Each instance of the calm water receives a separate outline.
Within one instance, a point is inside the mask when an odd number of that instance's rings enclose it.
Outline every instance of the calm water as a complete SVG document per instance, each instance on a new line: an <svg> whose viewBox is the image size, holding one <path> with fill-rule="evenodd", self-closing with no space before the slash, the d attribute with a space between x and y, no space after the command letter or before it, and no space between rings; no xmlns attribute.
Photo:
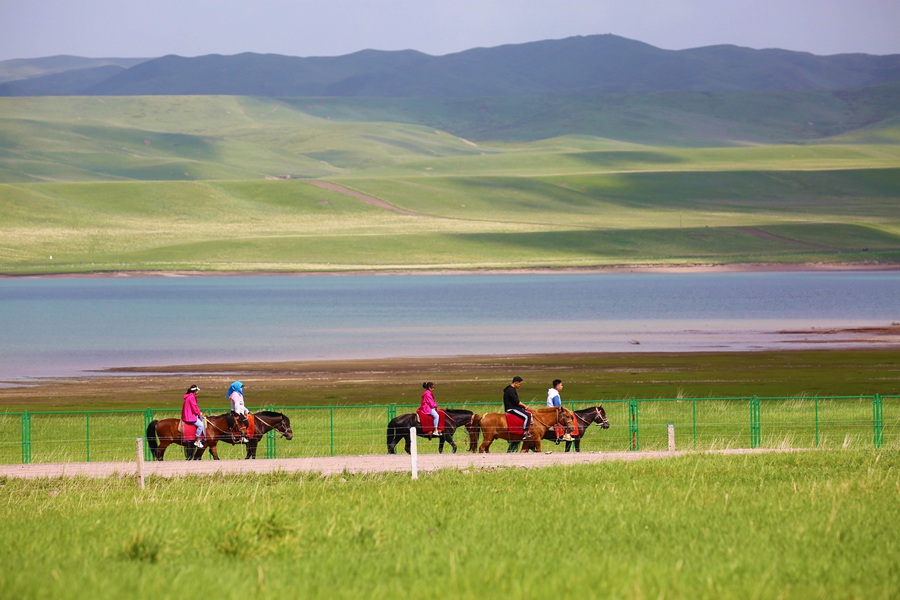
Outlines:
<svg viewBox="0 0 900 600"><path fill-rule="evenodd" d="M152 366L217 362L569 352L631 352L769 348L808 338L775 333L781 329L805 329L852 325L884 325L900 320L900 272L786 273L352 276L47 279L0 279L0 381L75 374L120 366Z"/></svg>

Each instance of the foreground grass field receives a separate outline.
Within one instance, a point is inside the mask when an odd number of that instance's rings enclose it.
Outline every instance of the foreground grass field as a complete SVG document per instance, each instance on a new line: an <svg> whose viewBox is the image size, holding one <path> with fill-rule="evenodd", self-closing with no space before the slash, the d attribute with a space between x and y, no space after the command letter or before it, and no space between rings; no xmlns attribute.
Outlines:
<svg viewBox="0 0 900 600"><path fill-rule="evenodd" d="M900 526L895 516L899 461L897 452L840 450L745 456L688 455L682 458L536 470L444 471L413 481L401 474L332 476L274 474L257 476L151 479L143 491L130 479L1 480L0 517L11 525L0 532L0 585L8 597L78 598L89 592L95 598L192 596L202 592L229 599L253 596L406 598L438 595L469 598L578 596L612 598L893 598L900 586L897 561Z"/></svg>

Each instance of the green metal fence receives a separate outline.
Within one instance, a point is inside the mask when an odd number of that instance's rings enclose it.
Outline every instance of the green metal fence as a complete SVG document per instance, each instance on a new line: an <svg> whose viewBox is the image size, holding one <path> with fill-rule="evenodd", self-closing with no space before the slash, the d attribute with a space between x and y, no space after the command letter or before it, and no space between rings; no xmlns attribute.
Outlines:
<svg viewBox="0 0 900 600"><path fill-rule="evenodd" d="M900 396L877 395L801 397L756 397L593 400L566 402L573 411L602 404L612 427L607 430L591 425L581 443L581 451L662 450L668 448L668 425L674 425L677 449L773 448L900 447ZM179 408L141 410L69 411L32 411L0 413L0 428L7 434L0 438L0 464L66 462L133 461L136 437L144 437L147 425L153 420L180 416ZM289 442L270 432L258 448L258 458L289 458L386 453L386 422L400 414L413 412L418 405L395 404L356 406L271 406L254 408L282 412L290 417L295 438ZM464 408L481 414L501 411L500 403L482 404L444 404L443 408ZM219 443L218 450L222 459L239 459L245 456L245 447ZM438 441L418 440L419 453L437 453ZM459 430L454 438L461 452L468 449L466 430ZM183 459L182 448L171 445L166 454L168 460ZM499 441L491 448L495 452L505 451L505 442ZM544 441L545 449L559 451L563 448ZM227 411L223 409L210 411L210 415ZM146 460L151 458L145 443ZM403 443L396 450L403 452Z"/></svg>

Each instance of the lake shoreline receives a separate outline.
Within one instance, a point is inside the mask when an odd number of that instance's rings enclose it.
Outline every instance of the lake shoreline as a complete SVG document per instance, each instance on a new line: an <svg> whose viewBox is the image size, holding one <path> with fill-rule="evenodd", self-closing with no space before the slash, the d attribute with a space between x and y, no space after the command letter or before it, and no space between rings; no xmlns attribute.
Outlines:
<svg viewBox="0 0 900 600"><path fill-rule="evenodd" d="M691 273L821 272L864 271L868 272L889 271L900 271L900 264L868 263L739 263L729 264L707 263L686 263L682 264L628 264L584 267L535 267L513 268L432 269L395 269L304 271L239 270L221 271L182 270L160 271L120 271L0 274L0 279L55 278L175 278L192 277L265 277L339 276L468 275L560 274Z"/></svg>

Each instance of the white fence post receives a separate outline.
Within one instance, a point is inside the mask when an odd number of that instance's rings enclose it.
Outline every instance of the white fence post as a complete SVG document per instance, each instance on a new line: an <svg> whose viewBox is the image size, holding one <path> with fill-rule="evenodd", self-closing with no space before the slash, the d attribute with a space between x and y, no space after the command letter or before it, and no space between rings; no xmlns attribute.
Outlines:
<svg viewBox="0 0 900 600"><path fill-rule="evenodd" d="M671 453L675 451L675 431L674 424L668 424L667 429L668 427L668 449Z"/></svg>
<svg viewBox="0 0 900 600"><path fill-rule="evenodd" d="M411 475L414 480L418 478L417 444L416 427L410 427L410 442L411 464Z"/></svg>
<svg viewBox="0 0 900 600"><path fill-rule="evenodd" d="M138 474L139 488L144 489L145 485L143 468L144 462L143 442L143 438L139 437L136 440L137 476Z"/></svg>

